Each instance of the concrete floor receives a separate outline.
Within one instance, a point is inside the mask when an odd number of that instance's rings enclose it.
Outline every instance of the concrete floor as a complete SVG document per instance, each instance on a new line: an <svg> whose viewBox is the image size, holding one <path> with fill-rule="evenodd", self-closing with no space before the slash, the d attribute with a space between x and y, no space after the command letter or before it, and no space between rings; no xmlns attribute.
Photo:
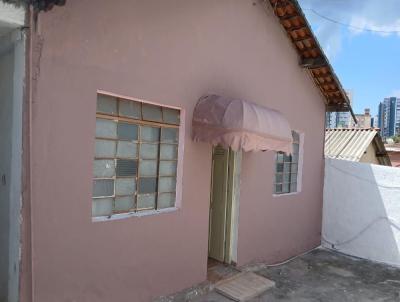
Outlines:
<svg viewBox="0 0 400 302"><path fill-rule="evenodd" d="M400 270L387 266L338 254L327 250L317 249L286 264L275 267L258 266L255 272L276 282L276 287L249 301L254 302L274 302L278 301L293 302L384 302L394 301L400 302ZM179 302L233 302L212 290L207 293L200 291L190 297L186 295L178 295L168 301Z"/></svg>

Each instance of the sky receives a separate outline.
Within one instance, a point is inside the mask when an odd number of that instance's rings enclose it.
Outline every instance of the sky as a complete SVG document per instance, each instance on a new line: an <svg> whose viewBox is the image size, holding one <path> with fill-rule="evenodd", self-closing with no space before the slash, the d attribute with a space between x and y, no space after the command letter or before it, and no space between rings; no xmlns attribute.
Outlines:
<svg viewBox="0 0 400 302"><path fill-rule="evenodd" d="M353 95L353 108L356 113L363 113L365 108L370 108L373 115L377 114L379 102L385 97L392 96L400 96L400 0L298 0L327 56L345 89L351 91ZM336 21L345 25L334 23Z"/></svg>

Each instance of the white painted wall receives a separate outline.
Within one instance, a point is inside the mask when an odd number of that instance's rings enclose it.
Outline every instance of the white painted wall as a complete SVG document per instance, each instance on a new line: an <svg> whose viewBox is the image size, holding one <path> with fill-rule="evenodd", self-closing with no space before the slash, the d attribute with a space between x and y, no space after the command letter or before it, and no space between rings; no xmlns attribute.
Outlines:
<svg viewBox="0 0 400 302"><path fill-rule="evenodd" d="M4 3L0 0L0 36L1 36L16 28L23 26L25 21L25 9L22 7L17 7L13 5Z"/></svg>
<svg viewBox="0 0 400 302"><path fill-rule="evenodd" d="M11 175L10 206L10 227L9 250L9 276L8 285L9 289L8 298L8 302L15 302L19 301L19 287L20 255L21 243L20 236L22 196L22 119L23 103L25 83L25 47L26 35L17 28L17 38L14 42L14 63L13 84L12 139Z"/></svg>
<svg viewBox="0 0 400 302"><path fill-rule="evenodd" d="M20 237L21 186L22 136L22 110L25 69L25 35L18 29L0 37L0 136L1 140L0 145L0 302L18 302L19 283Z"/></svg>
<svg viewBox="0 0 400 302"><path fill-rule="evenodd" d="M5 3L1 1L0 2L0 21L4 23L9 23L7 24L13 25L14 29L16 27L22 26L24 25L25 17L25 11L24 7L17 7L14 5Z"/></svg>
<svg viewBox="0 0 400 302"><path fill-rule="evenodd" d="M0 135L1 139L0 148L0 302L7 301L8 293L8 282L9 248L10 204L9 200L11 187L9 186L11 171L11 161L12 149L11 145L12 105L13 94L14 56L13 51L9 51L0 55ZM3 175L6 181L2 180Z"/></svg>
<svg viewBox="0 0 400 302"><path fill-rule="evenodd" d="M326 159L322 234L323 238L323 246L334 249L347 254L400 267L400 169L396 168L334 159Z"/></svg>

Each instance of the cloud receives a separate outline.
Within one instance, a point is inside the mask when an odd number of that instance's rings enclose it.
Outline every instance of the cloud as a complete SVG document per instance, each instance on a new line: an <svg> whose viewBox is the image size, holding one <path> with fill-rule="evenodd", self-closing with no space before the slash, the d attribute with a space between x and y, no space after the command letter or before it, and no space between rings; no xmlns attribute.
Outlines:
<svg viewBox="0 0 400 302"><path fill-rule="evenodd" d="M400 36L400 17L398 20L394 20L391 24L380 24L373 20L368 19L364 17L358 16L353 16L350 23L350 31L356 34L361 34L367 31L383 36L389 36L393 34ZM398 31L397 33L393 33L394 31Z"/></svg>
<svg viewBox="0 0 400 302"><path fill-rule="evenodd" d="M319 41L323 47L325 53L329 58L333 58L339 53L342 48L342 40L340 28L339 28L333 24L327 24L326 26L322 26L317 29L316 32Z"/></svg>
<svg viewBox="0 0 400 302"><path fill-rule="evenodd" d="M332 59L341 51L341 43L344 31L349 31L352 35L370 34L374 34L382 36L397 35L400 37L400 0L322 0L299 0L300 4L304 10L318 37L327 55ZM321 15L338 22L338 23L324 19ZM337 23L348 24L344 26Z"/></svg>

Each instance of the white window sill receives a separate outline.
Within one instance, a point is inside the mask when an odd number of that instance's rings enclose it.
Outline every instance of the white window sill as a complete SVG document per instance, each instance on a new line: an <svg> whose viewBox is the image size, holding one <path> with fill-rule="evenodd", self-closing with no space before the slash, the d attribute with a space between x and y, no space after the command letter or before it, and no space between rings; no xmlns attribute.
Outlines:
<svg viewBox="0 0 400 302"><path fill-rule="evenodd" d="M125 219L133 217L138 217L138 218L147 216L156 215L173 212L180 210L176 207L172 207L174 208L169 208L158 210L152 210L137 212L125 213L119 214L115 214L111 216L106 216L92 217L92 222L110 221L119 220Z"/></svg>
<svg viewBox="0 0 400 302"><path fill-rule="evenodd" d="M287 193L279 194L273 194L273 197L283 197L288 196L297 195L301 193L301 191L296 192Z"/></svg>

